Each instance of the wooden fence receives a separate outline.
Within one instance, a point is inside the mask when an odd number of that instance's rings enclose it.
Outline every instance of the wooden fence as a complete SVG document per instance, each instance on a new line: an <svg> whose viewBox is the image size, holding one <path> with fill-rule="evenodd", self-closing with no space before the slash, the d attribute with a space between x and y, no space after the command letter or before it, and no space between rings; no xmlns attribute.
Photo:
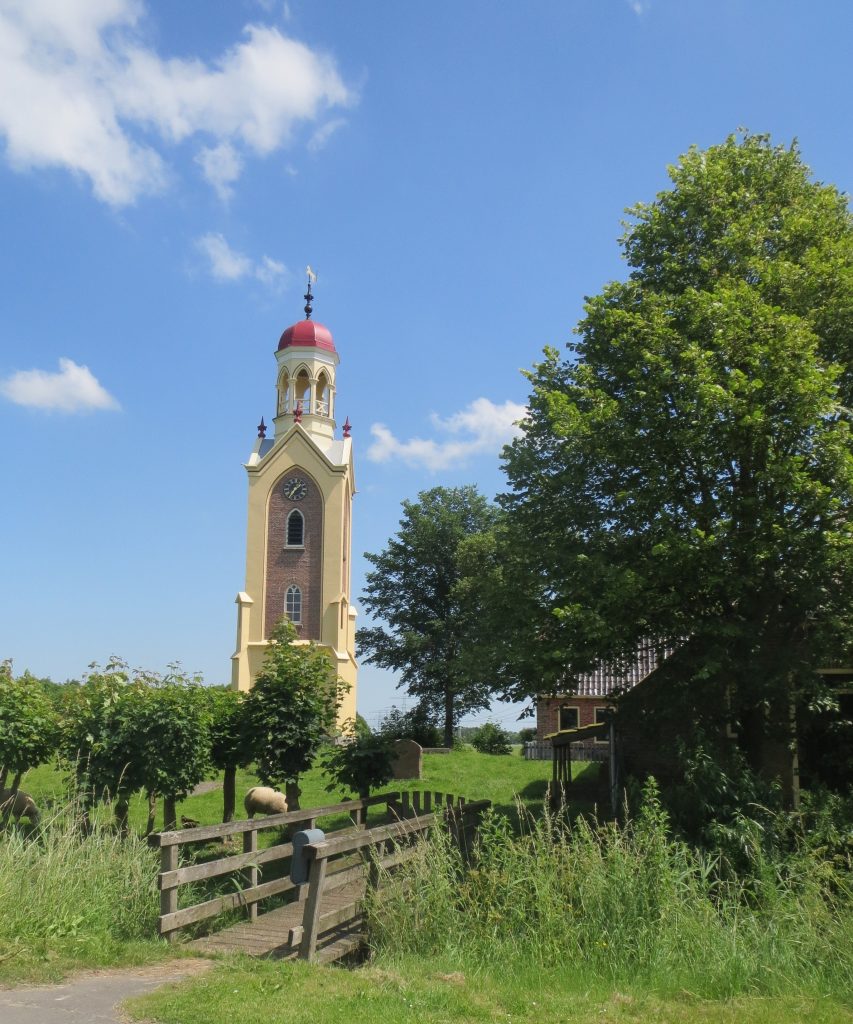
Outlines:
<svg viewBox="0 0 853 1024"><path fill-rule="evenodd" d="M570 751L570 759L574 761L597 762L602 763L607 762L609 755L609 744L600 742L572 743ZM522 748L522 757L527 760L552 760L553 748L550 740L535 740L525 742Z"/></svg>
<svg viewBox="0 0 853 1024"><path fill-rule="evenodd" d="M390 792L371 797L260 818L153 834L148 841L161 850L159 934L174 942L181 929L233 909L244 908L249 921L256 921L260 902L295 890L293 903L305 903L301 924L290 929L289 941L305 959L313 959L318 935L344 920L357 915L355 906L337 907L331 915L321 913L321 896L366 877L369 862L379 869L391 867L405 859L400 850L388 848L431 828L436 822L449 818L462 833L466 832L478 813L490 805L488 801L471 802L442 793ZM292 842L281 843L262 850L258 848L258 834L264 830L287 827L293 831L315 828L319 819L349 813L354 827L330 832L324 842L304 847L309 864L308 884L294 884L288 875L259 884L260 866L292 857ZM242 835L242 852L208 861L180 866L181 847ZM178 909L180 886L230 875L236 891ZM386 825L367 829L366 824L369 809L384 804ZM358 852L359 861L348 868L343 862Z"/></svg>

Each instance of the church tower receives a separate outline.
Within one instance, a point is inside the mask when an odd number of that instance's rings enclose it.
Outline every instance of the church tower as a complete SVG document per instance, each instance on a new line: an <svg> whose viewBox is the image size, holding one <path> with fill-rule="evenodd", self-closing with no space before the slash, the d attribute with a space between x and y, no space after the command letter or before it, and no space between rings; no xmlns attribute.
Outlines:
<svg viewBox="0 0 853 1024"><path fill-rule="evenodd" d="M328 649L338 675L351 686L339 715L339 723L355 716L357 669L354 639L356 613L350 602L351 507L355 488L349 421L344 425L342 438L336 438L336 375L339 359L330 330L313 319L310 273L304 319L284 330L277 347L276 409L273 438L267 438L264 422L259 425L257 441L246 465L249 486L245 591L238 593L237 649L232 658L232 687L248 691L263 663L268 636L282 615L294 622L300 642L315 641Z"/></svg>

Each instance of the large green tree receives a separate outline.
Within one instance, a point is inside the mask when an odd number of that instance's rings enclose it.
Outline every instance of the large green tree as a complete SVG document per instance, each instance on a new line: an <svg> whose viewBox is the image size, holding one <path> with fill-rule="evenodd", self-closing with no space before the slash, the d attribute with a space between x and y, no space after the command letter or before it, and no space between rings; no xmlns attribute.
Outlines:
<svg viewBox="0 0 853 1024"><path fill-rule="evenodd" d="M622 243L631 274L588 300L567 359L550 349L529 376L533 387L523 433L504 453L510 490L501 500L507 515L504 542L487 566L497 584L506 583L504 562L514 562L528 603L522 621L506 623L517 650L506 681L514 696L533 693L571 665L581 670L603 659L630 658L642 637L681 647L678 679L666 696L695 729L719 734L720 720L780 722L793 701L812 699L816 666L851 649L853 459L849 426L853 401L853 224L845 195L814 180L795 146L774 146L766 136L740 134L704 151L693 148L670 169L672 188L630 209Z"/></svg>
<svg viewBox="0 0 853 1024"><path fill-rule="evenodd" d="M258 776L264 784L274 786L285 784L288 805L291 810L299 809L299 777L310 769L324 741L336 732L336 717L346 691L346 684L336 676L326 650L313 643L298 643L295 627L287 619L281 619L270 635L264 663L243 706L246 735L255 762Z"/></svg>
<svg viewBox="0 0 853 1024"><path fill-rule="evenodd" d="M452 745L454 723L467 712L488 706L492 680L484 662L468 655L478 631L478 607L468 599L460 557L463 541L491 528L498 514L494 506L471 485L454 488L437 487L420 493L416 502L404 501L399 530L381 553L364 555L375 569L367 574L363 602L366 609L383 624L357 631L358 650L366 662L401 673L401 684L423 704L443 718L445 745Z"/></svg>

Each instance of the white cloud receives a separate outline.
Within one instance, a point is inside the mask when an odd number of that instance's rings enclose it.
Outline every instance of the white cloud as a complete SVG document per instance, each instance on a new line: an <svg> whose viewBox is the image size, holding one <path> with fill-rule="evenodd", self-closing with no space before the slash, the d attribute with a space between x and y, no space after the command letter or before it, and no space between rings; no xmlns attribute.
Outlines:
<svg viewBox="0 0 853 1024"><path fill-rule="evenodd" d="M230 142L225 141L214 147L203 147L196 156L196 162L201 166L205 178L212 185L220 199L224 202L228 200L233 193L233 184L239 177L243 167L243 160Z"/></svg>
<svg viewBox="0 0 853 1024"><path fill-rule="evenodd" d="M143 43L137 27L145 12L143 0L4 0L0 7L0 137L5 138L5 158L19 170L58 166L88 179L97 198L117 207L131 203L141 195L164 189L169 173L157 143L176 143L201 134L212 138L215 145L202 147L198 159L216 191L229 190L240 173L244 154L266 155L290 143L295 125L319 119L330 108L349 105L355 98L340 78L332 59L285 35L273 26L247 25L243 39L210 64L194 57L165 59Z"/></svg>
<svg viewBox="0 0 853 1024"><path fill-rule="evenodd" d="M87 367L79 365L67 358L59 358L59 372L39 370L18 371L0 381L0 394L17 404L34 408L67 412L84 412L98 409L113 410L120 408L119 403L99 382Z"/></svg>
<svg viewBox="0 0 853 1024"><path fill-rule="evenodd" d="M432 414L431 420L436 429L451 436L445 440L415 438L405 441L397 439L388 427L380 423L372 425L371 432L374 440L367 452L367 458L376 462L400 460L411 466L421 466L434 471L464 465L473 455L494 453L520 432L515 423L526 415L526 406L510 401L498 405L481 396L464 409L446 418Z"/></svg>
<svg viewBox="0 0 853 1024"><path fill-rule="evenodd" d="M279 288L286 282L289 274L284 264L266 255L257 261L232 248L221 233L209 232L196 240L196 247L207 259L209 272L214 279L224 282L230 282L248 278L256 279L268 287Z"/></svg>
<svg viewBox="0 0 853 1024"><path fill-rule="evenodd" d="M650 0L626 0L626 1L631 9L637 16L641 16L647 12L651 5Z"/></svg>
<svg viewBox="0 0 853 1024"><path fill-rule="evenodd" d="M312 135L307 144L307 148L310 152L315 153L321 150L326 144L334 133L346 124L346 119L342 118L336 118L318 127Z"/></svg>

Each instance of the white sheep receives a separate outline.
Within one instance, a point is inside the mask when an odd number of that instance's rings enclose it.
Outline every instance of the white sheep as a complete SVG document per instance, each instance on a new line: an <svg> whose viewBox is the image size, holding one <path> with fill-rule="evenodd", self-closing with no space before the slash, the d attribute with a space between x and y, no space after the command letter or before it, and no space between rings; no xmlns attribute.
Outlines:
<svg viewBox="0 0 853 1024"><path fill-rule="evenodd" d="M40 813L32 797L24 791L19 790L15 793L10 789L1 789L0 794L0 820L8 813L18 822L22 816L27 816L33 826L38 826L40 819ZM11 802L11 811L8 809Z"/></svg>
<svg viewBox="0 0 853 1024"><path fill-rule="evenodd" d="M249 819L252 819L255 813L259 813L268 815L288 812L287 803L285 795L271 787L259 786L250 789L246 794L244 800L244 805Z"/></svg>

